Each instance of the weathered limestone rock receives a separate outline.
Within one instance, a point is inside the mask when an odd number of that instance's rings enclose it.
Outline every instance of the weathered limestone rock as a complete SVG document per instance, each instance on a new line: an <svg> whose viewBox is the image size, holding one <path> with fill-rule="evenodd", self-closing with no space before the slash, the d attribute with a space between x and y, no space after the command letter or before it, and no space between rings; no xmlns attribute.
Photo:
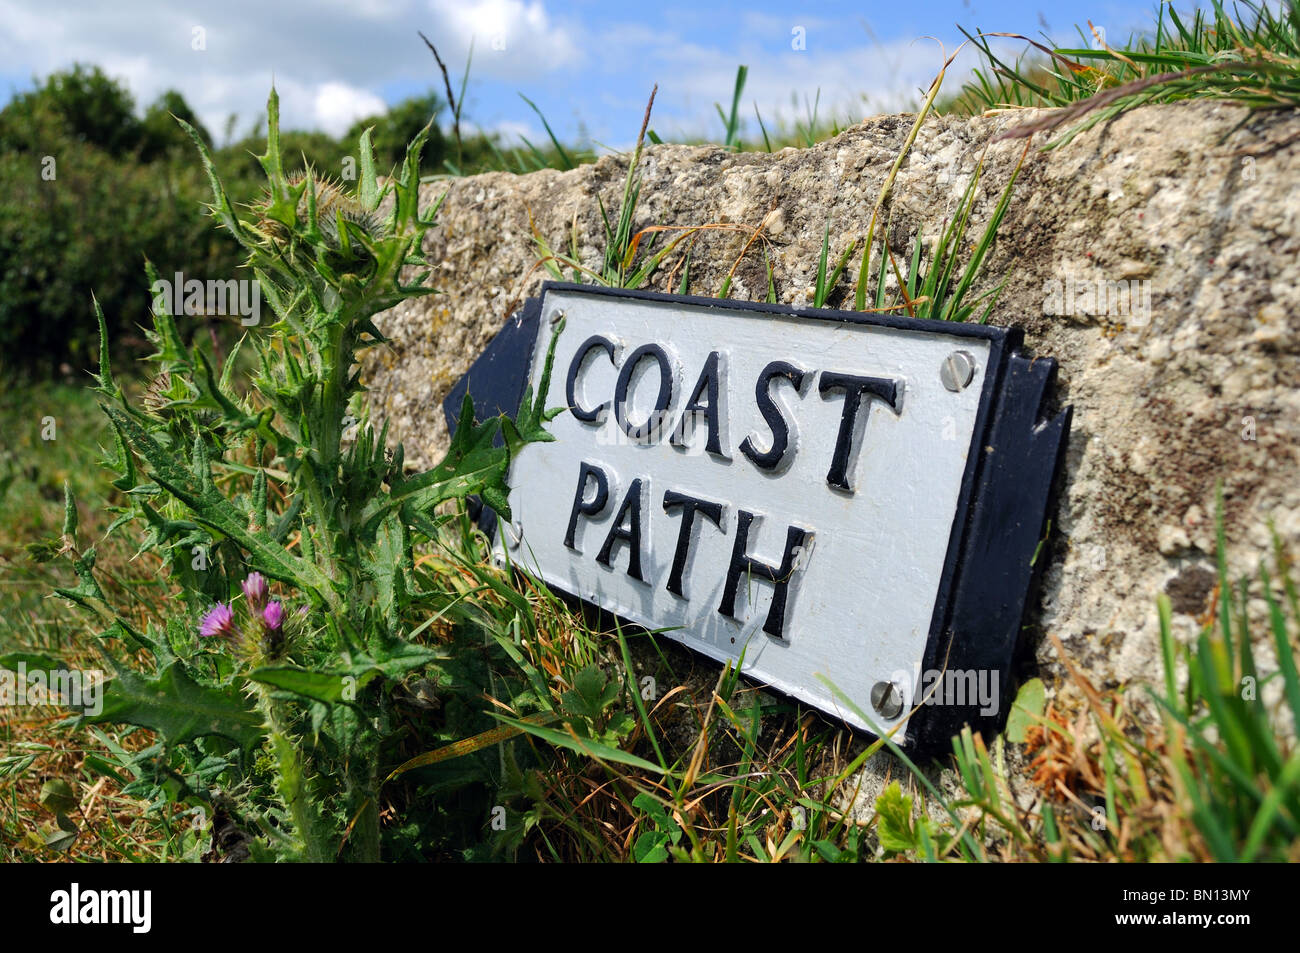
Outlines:
<svg viewBox="0 0 1300 953"><path fill-rule="evenodd" d="M1060 359L1060 398L1075 405L1065 488L1053 526L1058 536L1035 617L1100 688L1160 676L1155 596L1170 593L1179 638L1191 638L1212 594L1214 485L1222 480L1231 565L1250 573L1268 550L1270 520L1293 553L1300 550L1300 117L1293 111L1251 117L1234 105L1199 103L1144 108L1100 125L1057 151L1029 150L984 285L1008 279L990 321L1023 326L1029 348ZM367 366L374 414L387 418L411 461L435 463L446 443L439 400L501 324L511 302L536 291L545 274L529 221L553 248L568 249L574 231L584 265L598 269L603 238L596 196L614 211L620 199L626 159L608 157L575 171L480 175L454 182L428 245L441 295L403 305L380 320L395 349L373 351ZM873 118L812 149L733 155L715 148L658 145L645 151L642 202L635 225L757 224L774 209L772 262L779 301L805 303L812 293L823 230L829 220L835 252L864 231L880 187L911 125L909 115ZM970 235L978 236L1024 148L1024 141L990 139L1026 116L927 121L894 184L888 233L896 255L904 256L918 227L932 239L944 224L982 154L987 157ZM692 293L716 294L748 238L741 230L703 232L690 263ZM730 297L761 300L768 289L762 254L756 248L736 267ZM1149 315L1087 297L1095 282L1122 282L1149 296ZM1036 642L1037 664L1050 683L1064 672L1049 639ZM655 290L677 290L676 255L651 280ZM852 275L843 276L829 305L851 307ZM1260 667L1269 666L1273 654L1261 639ZM449 186L427 186L429 202Z"/></svg>

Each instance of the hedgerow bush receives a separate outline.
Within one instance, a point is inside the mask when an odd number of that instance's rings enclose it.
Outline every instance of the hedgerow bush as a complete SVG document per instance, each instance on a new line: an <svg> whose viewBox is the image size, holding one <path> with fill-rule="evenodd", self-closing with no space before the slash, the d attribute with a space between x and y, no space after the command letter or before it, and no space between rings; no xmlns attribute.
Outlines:
<svg viewBox="0 0 1300 953"><path fill-rule="evenodd" d="M77 65L14 97L0 113L0 277L0 364L9 372L52 373L65 363L76 372L94 363L98 330L85 305L93 292L104 308L113 357L119 362L145 354L146 343L137 326L146 321L147 287L141 265L148 258L164 278L182 270L188 278L223 280L234 278L244 253L229 234L211 229L201 213L208 186L202 171L190 161L189 140L174 119L184 120L210 150L213 139L178 92L166 91L138 117L129 91L96 67ZM429 120L443 110L442 99L430 93L396 104L385 114L358 121L341 141L321 132L285 132L281 153L326 175L346 179L356 169L356 141L370 127L376 161L385 169L403 163L406 146L422 128L429 127L420 159L426 168L440 168L446 151L442 133ZM232 203L236 208L258 199L264 181L256 159L257 140L248 136L217 150ZM229 315L172 315L184 339L205 324L228 342L237 332Z"/></svg>
<svg viewBox="0 0 1300 953"><path fill-rule="evenodd" d="M96 68L79 67L53 75L32 91L17 96L0 112L0 260L0 363L7 372L51 373L66 362L74 372L90 366L96 353L97 327L86 306L93 292L106 307L111 341L117 354L139 356L145 343L138 329L147 296L141 265L147 257L166 275L181 269L207 276L233 276L241 257L237 244L206 225L201 207L206 187L202 174L179 150L189 142L170 115L197 122L182 96L166 92L138 119L130 93ZM180 317L182 332L188 334L197 319ZM194 125L205 144L210 143L208 132Z"/></svg>

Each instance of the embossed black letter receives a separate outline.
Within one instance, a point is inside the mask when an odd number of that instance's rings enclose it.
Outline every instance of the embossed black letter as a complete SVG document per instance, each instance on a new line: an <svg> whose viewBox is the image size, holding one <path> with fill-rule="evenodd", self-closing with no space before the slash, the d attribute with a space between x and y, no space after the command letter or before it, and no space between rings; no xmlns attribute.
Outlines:
<svg viewBox="0 0 1300 953"><path fill-rule="evenodd" d="M599 347L607 353L612 364L615 358L615 345L608 339L600 335L593 335L578 348L568 370L566 385L566 398L570 411L577 420L586 423L600 423L609 405L608 400L593 409L583 408L578 402L576 393L578 376L587 357L592 350Z"/></svg>
<svg viewBox="0 0 1300 953"><path fill-rule="evenodd" d="M597 561L608 567L611 566L611 552L614 545L618 540L626 541L630 547L628 575L644 582L641 565L642 513L642 492L643 480L638 478L632 481L627 494L617 513L608 535L597 556Z"/></svg>
<svg viewBox="0 0 1300 953"><path fill-rule="evenodd" d="M858 411L864 395L882 400L897 412L897 381L893 379L857 376L823 371L819 381L819 392L824 400L830 392L844 391L844 403L839 430L830 468L827 475L827 481L831 486L853 492L847 480L847 469L850 461Z"/></svg>
<svg viewBox="0 0 1300 953"><path fill-rule="evenodd" d="M723 504L700 499L670 489L664 494L663 505L665 512L671 513L672 509L681 508L681 523L673 561L666 589L673 594L684 597L682 582L685 565L689 556L693 526L697 511L716 526L720 528L723 509Z"/></svg>
<svg viewBox="0 0 1300 953"><path fill-rule="evenodd" d="M624 363L617 380L614 401L615 419L626 434L634 440L652 441L658 427L662 426L664 415L671 403L673 395L673 375L668 355L659 344L646 344L634 350ZM633 426L627 419L629 392L632 375L637 365L646 357L652 357L659 367L660 385L655 407L644 424Z"/></svg>
<svg viewBox="0 0 1300 953"><path fill-rule="evenodd" d="M575 534L580 514L590 517L600 514L607 505L609 493L608 477L604 469L593 463L583 461L581 465L577 487L574 498L565 538L565 546L576 550ZM585 500L585 493L589 479L595 479L595 494L590 501Z"/></svg>
<svg viewBox="0 0 1300 953"><path fill-rule="evenodd" d="M775 587L763 631L777 638L783 638L784 621L788 587L798 554L809 538L810 532L794 525L789 526L781 565L776 567L757 561L748 554L749 530L755 514L740 509L734 546L725 581L723 598L717 612L735 619L735 601L741 577L746 574L771 581Z"/></svg>
<svg viewBox="0 0 1300 953"><path fill-rule="evenodd" d="M767 452L756 451L752 436L747 437L739 448L751 461L761 468L771 470L779 465L789 445L789 425L769 391L773 378L787 378L799 392L802 388L805 374L803 370L785 361L775 361L768 364L760 374L755 389L759 410L773 433L772 445Z"/></svg>
<svg viewBox="0 0 1300 953"><path fill-rule="evenodd" d="M722 366L722 354L715 350L709 354L699 378L683 409L681 418L670 441L675 446L684 447L687 441L686 430L688 417L702 412L708 429L708 435L705 449L711 454L724 455L720 434L721 426L720 413ZM707 404L700 403L702 396L706 396Z"/></svg>

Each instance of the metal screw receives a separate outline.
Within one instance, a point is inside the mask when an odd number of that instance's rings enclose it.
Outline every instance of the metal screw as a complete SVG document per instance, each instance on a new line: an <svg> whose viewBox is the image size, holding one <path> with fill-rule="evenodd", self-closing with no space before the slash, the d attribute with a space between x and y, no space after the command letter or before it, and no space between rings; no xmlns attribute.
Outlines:
<svg viewBox="0 0 1300 953"><path fill-rule="evenodd" d="M870 699L872 706L880 716L887 720L893 720L901 714L903 707L902 693L893 682L882 681L875 684L870 692Z"/></svg>
<svg viewBox="0 0 1300 953"><path fill-rule="evenodd" d="M969 385L973 379L976 367L975 358L967 351L955 351L946 358L942 364L940 370L941 381L947 390L954 392L959 392Z"/></svg>
<svg viewBox="0 0 1300 953"><path fill-rule="evenodd" d="M567 315L566 311L562 309L557 309L552 315L550 319L550 325L554 326L566 319Z"/></svg>

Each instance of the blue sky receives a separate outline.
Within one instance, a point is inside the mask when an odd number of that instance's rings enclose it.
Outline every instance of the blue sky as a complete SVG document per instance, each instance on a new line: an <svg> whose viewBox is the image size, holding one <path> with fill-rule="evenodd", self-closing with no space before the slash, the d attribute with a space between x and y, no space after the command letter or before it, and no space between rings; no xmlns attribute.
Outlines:
<svg viewBox="0 0 1300 953"><path fill-rule="evenodd" d="M581 0L232 0L217 3L75 0L0 0L0 100L31 86L32 79L80 61L96 63L128 85L141 108L168 87L179 89L219 140L232 112L242 133L255 122L274 76L286 126L342 132L354 119L442 83L435 63L415 31L422 30L437 46L454 75L462 71L472 38L475 50L464 117L479 127L532 138L542 135L540 122L518 94L533 98L563 139L623 148L634 139L652 83L660 84L653 125L665 138L720 135L714 102L729 103L737 64L750 66L743 108L748 134L756 136L755 102L769 124L789 120L821 91L821 113L852 122L876 113L910 107L941 64L940 40L950 53L962 40L956 26L1050 36L1073 46L1078 40L1073 26L1091 20L1113 41L1152 23L1154 3L989 0L787 3L760 0L668 3L663 6Z"/></svg>

